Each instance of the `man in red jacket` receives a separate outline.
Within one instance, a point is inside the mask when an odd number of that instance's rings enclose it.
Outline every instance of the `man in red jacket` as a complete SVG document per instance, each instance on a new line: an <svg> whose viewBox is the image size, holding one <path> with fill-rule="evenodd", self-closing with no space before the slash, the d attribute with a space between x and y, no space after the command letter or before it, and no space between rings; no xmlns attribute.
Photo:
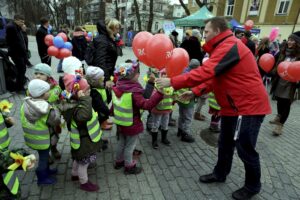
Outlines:
<svg viewBox="0 0 300 200"><path fill-rule="evenodd" d="M255 149L256 144L259 131L265 115L271 113L271 109L268 96L261 80L256 62L254 57L250 50L238 39L234 37L232 32L228 29L226 20L221 17L215 17L206 21L205 32L205 36L206 44L202 47L206 52L210 54L210 58L199 67L191 72L171 78L162 78L155 80L159 87L166 87L171 86L176 90L189 87L194 87L206 82L211 82L210 86L215 95L218 102L221 107L221 132L219 137L218 150L218 160L213 173L199 177L202 183L224 182L231 169L234 147L237 148L238 155L244 164L245 170L245 185L232 194L233 199L249 199L260 191L261 187L260 179L261 175L259 156Z"/></svg>

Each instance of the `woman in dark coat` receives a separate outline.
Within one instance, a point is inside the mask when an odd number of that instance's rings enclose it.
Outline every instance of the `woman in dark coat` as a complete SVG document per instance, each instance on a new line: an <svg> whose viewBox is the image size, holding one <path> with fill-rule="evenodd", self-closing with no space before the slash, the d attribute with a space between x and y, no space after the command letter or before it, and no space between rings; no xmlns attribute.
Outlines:
<svg viewBox="0 0 300 200"><path fill-rule="evenodd" d="M74 34L73 32L73 37L71 42L72 42L73 47L72 51L72 55L79 59L81 61L85 59L84 56L87 46L87 42L83 31L81 27L76 27L75 30Z"/></svg>
<svg viewBox="0 0 300 200"><path fill-rule="evenodd" d="M296 83L288 81L283 79L277 74L277 70L278 64L284 61L288 61L292 62L300 60L300 30L290 35L287 43L286 48L283 48L276 66L273 70L275 76L272 82L271 94L273 93L277 101L277 115L274 119L269 122L276 125L275 129L273 130L273 134L278 136L282 134L282 128L288 117L290 112L290 108L293 101L297 85Z"/></svg>

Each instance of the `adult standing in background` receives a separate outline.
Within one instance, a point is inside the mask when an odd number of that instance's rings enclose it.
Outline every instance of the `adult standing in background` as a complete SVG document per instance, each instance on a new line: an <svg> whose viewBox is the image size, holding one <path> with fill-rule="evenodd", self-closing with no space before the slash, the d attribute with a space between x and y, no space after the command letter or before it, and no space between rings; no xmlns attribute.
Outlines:
<svg viewBox="0 0 300 200"><path fill-rule="evenodd" d="M105 20L100 20L97 24L98 36L94 38L93 42L95 49L94 57L93 61L93 65L96 66L100 67L104 72L105 80L104 78L105 85L108 90L107 91L108 102L110 102L111 98L111 94L110 90L114 84L109 77L114 76L114 72L117 59L118 55L116 40L116 34L119 33L120 27L121 25L119 21L115 19L107 19L104 21Z"/></svg>
<svg viewBox="0 0 300 200"><path fill-rule="evenodd" d="M26 42L23 35L22 27L24 26L25 22L24 18L22 15L16 14L14 17L14 21L8 24L6 28L6 40L8 48L8 54L11 58L16 66L17 72L16 87L16 91L25 91L24 86L26 82L26 76L25 78L26 69L27 55L27 51Z"/></svg>
<svg viewBox="0 0 300 200"><path fill-rule="evenodd" d="M87 42L85 36L84 37L84 32L80 26L76 27L74 32L73 33L73 37L71 42L72 42L73 47L72 51L72 55L77 58L81 61L83 61L85 59L84 57L87 46Z"/></svg>
<svg viewBox="0 0 300 200"><path fill-rule="evenodd" d="M241 41L234 37L232 31L228 28L226 19L222 17L214 17L206 21L205 30L204 29L206 42L203 48L206 52L210 54L210 58L199 67L188 73L170 78L161 78L156 80L157 87L167 87L171 86L176 90L189 87L190 88L212 81L207 87L206 92L213 91L218 102L221 107L221 132L219 136L218 147L218 160L212 173L201 176L199 180L204 183L225 182L227 176L230 172L235 148L244 165L245 171L245 182L243 187L232 193L232 198L240 200L250 199L254 195L260 192L261 188L261 171L259 155L255 149L260 127L265 115L271 113L269 98L261 80L255 59L251 52Z"/></svg>
<svg viewBox="0 0 300 200"><path fill-rule="evenodd" d="M30 61L29 59L31 58L31 53L28 47L28 41L27 28L25 24L22 26L22 31L26 47L27 55L26 65L29 67L32 67L33 66Z"/></svg>
<svg viewBox="0 0 300 200"><path fill-rule="evenodd" d="M44 17L43 16L40 20L41 25L40 26L36 34L36 39L38 48L38 52L42 63L49 64L47 65L51 66L51 58L48 54L47 52L48 46L45 44L44 39L48 33L49 22L48 18Z"/></svg>

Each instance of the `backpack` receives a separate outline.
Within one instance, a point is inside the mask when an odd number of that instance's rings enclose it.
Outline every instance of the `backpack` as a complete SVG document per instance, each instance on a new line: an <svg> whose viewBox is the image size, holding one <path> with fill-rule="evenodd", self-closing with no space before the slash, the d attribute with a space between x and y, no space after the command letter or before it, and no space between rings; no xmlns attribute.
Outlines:
<svg viewBox="0 0 300 200"><path fill-rule="evenodd" d="M88 65L92 65L93 64L94 56L95 48L93 42L89 42L85 52L84 57L85 60Z"/></svg>

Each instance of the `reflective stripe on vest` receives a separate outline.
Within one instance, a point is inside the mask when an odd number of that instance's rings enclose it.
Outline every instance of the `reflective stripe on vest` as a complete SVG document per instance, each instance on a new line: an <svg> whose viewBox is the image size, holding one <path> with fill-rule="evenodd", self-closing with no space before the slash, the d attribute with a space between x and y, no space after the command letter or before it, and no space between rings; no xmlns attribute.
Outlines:
<svg viewBox="0 0 300 200"><path fill-rule="evenodd" d="M11 139L8 134L8 131L6 126L5 123L4 119L1 113L0 114L0 147L3 149L8 147L10 143Z"/></svg>
<svg viewBox="0 0 300 200"><path fill-rule="evenodd" d="M107 90L98 88L96 89L97 91L101 96L104 103L107 104L107 96L106 91Z"/></svg>
<svg viewBox="0 0 300 200"><path fill-rule="evenodd" d="M173 88L171 87L167 87L169 88L164 88L163 93L164 93L164 97L156 107L156 109L161 110L171 110L173 107Z"/></svg>
<svg viewBox="0 0 300 200"><path fill-rule="evenodd" d="M125 126L131 126L133 123L133 114L132 97L132 93L123 93L121 97L119 98L116 96L114 92L112 94L112 98L114 114L114 123L118 125Z"/></svg>
<svg viewBox="0 0 300 200"><path fill-rule="evenodd" d="M48 102L51 103L53 103L59 100L59 96L62 90L61 89L59 86L60 85L55 85L51 90L50 88Z"/></svg>
<svg viewBox="0 0 300 200"><path fill-rule="evenodd" d="M176 97L176 101L181 103L184 104L189 104L190 102L190 100L179 100L178 97L182 94L187 91L189 91L189 89L187 88L183 88L174 92L175 94L176 92L177 99Z"/></svg>
<svg viewBox="0 0 300 200"><path fill-rule="evenodd" d="M215 97L214 93L210 92L208 95L208 98L209 106L216 110L221 110L221 108L215 98Z"/></svg>
<svg viewBox="0 0 300 200"><path fill-rule="evenodd" d="M5 174L2 174L2 176L4 183L12 194L15 195L18 193L19 185L19 181L17 177L15 172L14 171L10 171Z"/></svg>
<svg viewBox="0 0 300 200"><path fill-rule="evenodd" d="M98 142L100 139L102 135L102 131L98 120L98 115L93 109L93 115L91 120L87 122L87 126L88 132L90 137L93 142ZM71 132L70 137L71 147L74 149L79 149L80 145L80 135L76 124L74 120L72 120L71 125Z"/></svg>
<svg viewBox="0 0 300 200"><path fill-rule="evenodd" d="M50 135L49 130L47 125L47 121L49 113L43 116L33 124L28 121L27 120L24 113L24 105L22 105L21 110L21 118L22 126L24 133L24 139L27 146L35 150L44 150L49 148L50 144Z"/></svg>

